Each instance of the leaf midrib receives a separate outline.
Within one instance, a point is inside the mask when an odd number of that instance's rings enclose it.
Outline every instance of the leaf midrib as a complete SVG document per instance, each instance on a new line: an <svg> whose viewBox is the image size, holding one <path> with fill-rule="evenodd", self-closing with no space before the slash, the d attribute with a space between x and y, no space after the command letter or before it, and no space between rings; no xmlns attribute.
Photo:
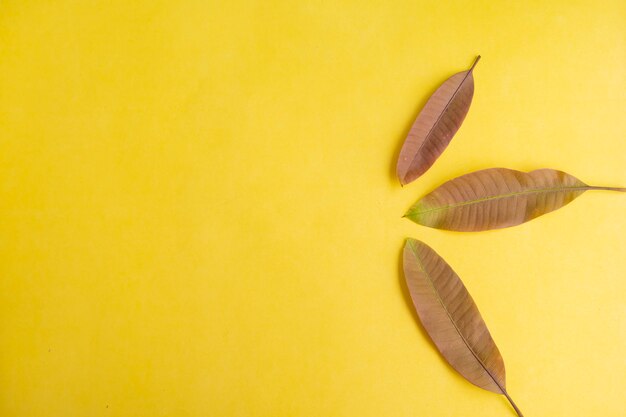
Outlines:
<svg viewBox="0 0 626 417"><path fill-rule="evenodd" d="M435 128L438 124L461 88L464 84L471 72L473 68L465 72L467 72L457 87L452 95L439 115L436 120L430 128L423 141L418 148L409 165L407 171L412 167L416 160L421 150L430 139L433 132ZM444 81L444 85L445 84L448 80ZM406 178L406 172L405 175Z"/></svg>
<svg viewBox="0 0 626 417"><path fill-rule="evenodd" d="M503 388L492 374L484 363L476 353L459 329L435 287L431 277L424 267L417 253L413 242L409 241L410 248L420 268L425 275L430 286L437 299L444 310L447 316L460 337L468 349L498 387L499 387L503 394L507 392L504 386Z"/></svg>
<svg viewBox="0 0 626 417"><path fill-rule="evenodd" d="M577 191L586 191L591 189L591 186L577 186L573 187L559 187L544 189L532 189L524 191L504 194L466 201L463 202L425 210L415 211L420 214L428 213L438 211L475 204L478 204L487 201L491 201L523 195L527 195L545 193L554 192Z"/></svg>

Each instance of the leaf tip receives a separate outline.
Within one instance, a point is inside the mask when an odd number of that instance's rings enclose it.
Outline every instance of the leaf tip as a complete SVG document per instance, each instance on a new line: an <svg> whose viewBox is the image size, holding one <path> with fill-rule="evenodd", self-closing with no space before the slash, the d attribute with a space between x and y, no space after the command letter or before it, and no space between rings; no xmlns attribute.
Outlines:
<svg viewBox="0 0 626 417"><path fill-rule="evenodd" d="M413 251L415 251L416 247L421 244L423 243L418 240L413 238L406 238L405 241L405 247L409 248Z"/></svg>
<svg viewBox="0 0 626 417"><path fill-rule="evenodd" d="M420 224L420 208L419 204L420 202L419 201L409 208L403 216L403 218L406 218L418 224Z"/></svg>

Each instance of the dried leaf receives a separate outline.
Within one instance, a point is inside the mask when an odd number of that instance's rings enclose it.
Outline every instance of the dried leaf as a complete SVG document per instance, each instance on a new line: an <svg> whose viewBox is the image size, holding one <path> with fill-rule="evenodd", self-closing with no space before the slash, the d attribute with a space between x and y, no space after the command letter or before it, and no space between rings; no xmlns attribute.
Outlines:
<svg viewBox="0 0 626 417"><path fill-rule="evenodd" d="M472 72L480 57L478 56L469 70L457 73L445 81L430 98L414 122L404 143L399 156L397 167L397 175L402 185L408 184L419 177L429 169L446 148L461 125L470 107L474 91L474 82Z"/></svg>
<svg viewBox="0 0 626 417"><path fill-rule="evenodd" d="M423 326L447 362L472 384L495 393L505 395L519 416L523 415L506 391L505 372L504 362L472 298L458 276L446 262L432 249L425 244L414 239L407 239L403 255L403 265L405 276L413 303Z"/></svg>
<svg viewBox="0 0 626 417"><path fill-rule="evenodd" d="M626 191L624 188L589 186L567 173L550 169L535 170L528 173L502 168L492 168L467 174L447 182L419 200L404 215L418 224L434 228L459 231L479 231L502 228L518 225L564 206L587 190L601 190Z"/></svg>

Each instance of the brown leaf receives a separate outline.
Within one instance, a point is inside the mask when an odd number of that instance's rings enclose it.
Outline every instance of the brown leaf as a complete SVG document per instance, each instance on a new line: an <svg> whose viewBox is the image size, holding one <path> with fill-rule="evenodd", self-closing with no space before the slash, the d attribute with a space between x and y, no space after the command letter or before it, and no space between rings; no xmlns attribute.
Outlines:
<svg viewBox="0 0 626 417"><path fill-rule="evenodd" d="M408 184L419 177L429 169L446 148L461 125L470 107L474 91L474 82L472 72L480 57L478 56L469 70L457 73L445 81L430 98L414 122L404 143L399 156L397 167L397 175L402 185Z"/></svg>
<svg viewBox="0 0 626 417"><path fill-rule="evenodd" d="M432 249L425 244L415 239L407 239L403 255L403 265L405 276L414 306L425 329L447 362L472 384L495 393L505 395L519 416L523 415L506 391L505 372L504 362L472 298L458 276L446 262Z"/></svg>
<svg viewBox="0 0 626 417"><path fill-rule="evenodd" d="M550 169L535 170L528 173L502 168L492 168L467 174L447 182L419 200L404 215L418 224L434 228L459 231L479 231L502 228L518 225L564 206L587 190L601 190L626 191L624 188L589 186L567 173Z"/></svg>

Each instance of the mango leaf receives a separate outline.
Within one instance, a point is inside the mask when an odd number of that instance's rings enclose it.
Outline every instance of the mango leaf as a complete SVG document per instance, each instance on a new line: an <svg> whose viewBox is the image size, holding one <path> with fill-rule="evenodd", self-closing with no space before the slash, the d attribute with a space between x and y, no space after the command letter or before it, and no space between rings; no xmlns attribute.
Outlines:
<svg viewBox="0 0 626 417"><path fill-rule="evenodd" d="M403 267L406 280L413 303L423 326L440 352L449 364L471 383L486 390L505 395L519 416L522 417L522 413L508 394L506 389L504 361L487 328L476 305L459 277L445 261L432 249L425 244L415 239L407 239L403 254Z"/></svg>
<svg viewBox="0 0 626 417"><path fill-rule="evenodd" d="M540 169L526 173L504 168L491 168L470 173L447 182L417 201L404 216L417 223L434 228L458 231L480 231L510 227L523 223L564 206L588 190L608 190L625 192L626 188L589 186L578 179L566 173L551 169Z"/></svg>
<svg viewBox="0 0 626 417"><path fill-rule="evenodd" d="M444 82L429 99L412 126L400 152L397 167L397 175L402 185L408 184L418 178L429 169L446 148L461 125L470 107L474 91L474 82L472 72L480 57L478 56L469 70L457 73Z"/></svg>

